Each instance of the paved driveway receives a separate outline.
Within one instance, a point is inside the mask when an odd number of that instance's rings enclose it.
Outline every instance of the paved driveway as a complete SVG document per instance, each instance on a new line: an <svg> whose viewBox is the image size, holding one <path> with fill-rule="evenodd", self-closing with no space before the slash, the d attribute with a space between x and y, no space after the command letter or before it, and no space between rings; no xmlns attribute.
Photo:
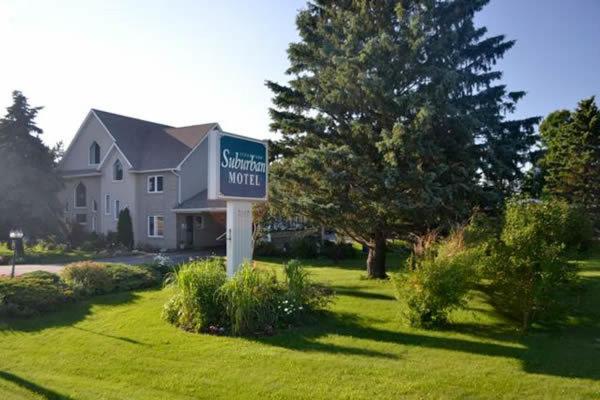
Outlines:
<svg viewBox="0 0 600 400"><path fill-rule="evenodd" d="M224 256L224 249L216 249L214 250L192 251L165 253L172 263L177 264L187 261L191 259L204 258L215 255ZM132 265L137 265L152 262L156 254L150 253L141 253L139 254L107 258L94 260L95 261L103 262L120 263ZM41 270L54 273L58 273L64 268L65 264L16 264L16 275L20 275L29 272ZM12 265L0 265L0 275L10 275Z"/></svg>

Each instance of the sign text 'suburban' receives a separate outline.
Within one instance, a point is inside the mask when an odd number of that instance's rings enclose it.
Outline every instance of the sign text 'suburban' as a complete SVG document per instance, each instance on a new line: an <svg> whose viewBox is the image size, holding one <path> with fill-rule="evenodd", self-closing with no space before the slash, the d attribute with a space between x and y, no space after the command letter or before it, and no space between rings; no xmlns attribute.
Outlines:
<svg viewBox="0 0 600 400"><path fill-rule="evenodd" d="M266 163L264 162L254 160L255 156L250 154L248 158L240 158L238 152L235 152L235 155L231 158L229 149L223 149L221 167L239 171L228 171L228 182L234 184L241 184L255 186L260 186L261 184L259 175L252 173L266 173Z"/></svg>

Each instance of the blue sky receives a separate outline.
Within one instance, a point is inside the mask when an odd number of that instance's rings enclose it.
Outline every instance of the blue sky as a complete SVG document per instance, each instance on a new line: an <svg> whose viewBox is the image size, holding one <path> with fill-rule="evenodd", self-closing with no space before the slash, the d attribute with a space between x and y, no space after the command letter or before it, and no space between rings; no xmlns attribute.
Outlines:
<svg viewBox="0 0 600 400"><path fill-rule="evenodd" d="M69 142L91 107L178 126L217 121L226 130L260 138L270 138L268 111L271 95L264 85L266 78L283 82L287 65L286 50L288 43L297 39L294 22L296 13L306 2L298 0L140 1L0 0L0 35L4 57L0 71L0 108L10 105L10 92L15 89L23 91L34 105L46 106L38 118L46 143ZM475 20L489 28L490 34L504 34L518 43L497 66L506 73L503 79L510 89L527 91L528 95L520 104L516 117L542 115L559 108L571 108L582 98L600 94L600 0L493 0Z"/></svg>

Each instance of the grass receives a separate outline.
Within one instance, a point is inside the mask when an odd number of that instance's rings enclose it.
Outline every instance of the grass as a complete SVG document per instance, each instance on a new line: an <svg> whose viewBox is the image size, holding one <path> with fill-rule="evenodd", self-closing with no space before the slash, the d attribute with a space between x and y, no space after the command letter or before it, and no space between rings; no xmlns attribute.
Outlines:
<svg viewBox="0 0 600 400"><path fill-rule="evenodd" d="M567 325L553 330L536 329L526 337L520 337L512 325L496 314L481 293L476 293L468 309L452 314L452 324L444 330L429 331L406 328L398 322L398 303L393 299L391 283L363 280L362 262L358 260L338 266L322 261L314 264L311 271L316 279L334 286L339 295L330 312L319 317L313 325L258 339L247 339L191 334L179 330L160 320L161 308L170 295L170 289L152 290L101 296L35 320L0 322L0 399L198 399L237 398L292 399L509 398L600 398L600 258L600 254L579 263L587 290L581 296L578 307ZM262 265L281 269L280 260L263 260Z"/></svg>
<svg viewBox="0 0 600 400"><path fill-rule="evenodd" d="M96 251L87 251L79 249L61 250L63 249L48 249L39 245L28 247L25 248L25 255L22 260L17 260L19 264L42 264L65 263L91 259L99 256ZM0 258L4 258L7 263L12 263L13 251L9 249L6 243L0 243Z"/></svg>

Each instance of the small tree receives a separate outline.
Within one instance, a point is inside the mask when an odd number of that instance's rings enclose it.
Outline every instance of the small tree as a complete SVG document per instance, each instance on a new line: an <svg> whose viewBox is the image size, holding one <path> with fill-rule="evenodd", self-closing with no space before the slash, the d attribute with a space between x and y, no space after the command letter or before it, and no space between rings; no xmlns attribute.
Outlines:
<svg viewBox="0 0 600 400"><path fill-rule="evenodd" d="M119 214L117 229L117 238L119 243L123 245L129 249L132 249L134 244L134 239L132 223L131 217L128 208L124 208Z"/></svg>

